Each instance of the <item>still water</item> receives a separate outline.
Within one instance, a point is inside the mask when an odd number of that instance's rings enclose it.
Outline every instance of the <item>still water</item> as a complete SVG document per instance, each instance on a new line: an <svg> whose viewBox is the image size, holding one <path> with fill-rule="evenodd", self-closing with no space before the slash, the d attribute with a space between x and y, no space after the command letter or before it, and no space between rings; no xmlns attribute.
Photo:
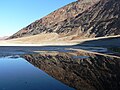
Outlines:
<svg viewBox="0 0 120 90"><path fill-rule="evenodd" d="M62 47L0 47L0 90L120 90L120 55L119 53L115 54L114 53L109 51L105 48L91 47Z"/></svg>
<svg viewBox="0 0 120 90"><path fill-rule="evenodd" d="M0 58L0 90L75 90L71 88L57 80L53 78L47 74L43 71L35 67L31 64L26 61L25 59L21 58L15 58L3 57L5 58Z"/></svg>

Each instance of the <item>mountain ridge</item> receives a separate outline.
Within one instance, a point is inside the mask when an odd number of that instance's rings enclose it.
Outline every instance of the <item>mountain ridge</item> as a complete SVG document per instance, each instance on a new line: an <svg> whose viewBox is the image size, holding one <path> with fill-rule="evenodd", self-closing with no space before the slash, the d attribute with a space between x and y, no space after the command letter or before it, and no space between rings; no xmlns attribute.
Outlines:
<svg viewBox="0 0 120 90"><path fill-rule="evenodd" d="M24 28L19 31L10 37L8 38L11 39L29 36L47 33L55 33L59 35L59 38L71 36L71 40L90 38L92 38L108 36L120 35L120 25L119 27L120 21L120 1L118 0L79 0L75 2L74 2L63 7L53 12L39 20L36 21ZM61 11L65 12L61 14ZM67 10L68 8L68 12ZM46 18L47 16L47 20ZM72 16L69 16L70 15ZM52 17L54 18L51 18Z"/></svg>
<svg viewBox="0 0 120 90"><path fill-rule="evenodd" d="M63 23L66 19L70 19L78 15L78 14L83 12L89 8L93 5L95 4L93 3L100 1L98 0L79 0L75 2L73 2L57 10L38 20L37 20L26 27L22 29L10 37L12 40L12 38L16 38L32 35L34 35L45 32L45 33L49 32L47 33L55 31L55 29L59 28L61 25L62 27L62 21ZM54 27L52 30L51 31L51 27ZM57 28L55 27L53 26L55 26L58 25Z"/></svg>

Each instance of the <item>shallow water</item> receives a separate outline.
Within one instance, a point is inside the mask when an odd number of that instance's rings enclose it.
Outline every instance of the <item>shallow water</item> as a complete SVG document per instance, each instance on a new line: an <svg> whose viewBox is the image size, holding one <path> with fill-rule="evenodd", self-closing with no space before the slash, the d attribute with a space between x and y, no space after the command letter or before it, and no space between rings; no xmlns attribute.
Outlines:
<svg viewBox="0 0 120 90"><path fill-rule="evenodd" d="M120 88L120 69L119 71L120 65L120 59L119 55L115 56L113 55L115 54L109 55L108 52L109 52L106 48L96 47L86 47L70 46L68 47L0 47L0 90L114 90L112 89L119 90ZM88 52L83 50L93 51L99 53ZM73 50L75 49L80 49L77 51Z"/></svg>
<svg viewBox="0 0 120 90"><path fill-rule="evenodd" d="M5 58L0 58L0 90L75 90L71 88L57 80L53 78L47 74L43 71L35 67L31 64L26 61L25 59L21 58L17 58L3 57Z"/></svg>

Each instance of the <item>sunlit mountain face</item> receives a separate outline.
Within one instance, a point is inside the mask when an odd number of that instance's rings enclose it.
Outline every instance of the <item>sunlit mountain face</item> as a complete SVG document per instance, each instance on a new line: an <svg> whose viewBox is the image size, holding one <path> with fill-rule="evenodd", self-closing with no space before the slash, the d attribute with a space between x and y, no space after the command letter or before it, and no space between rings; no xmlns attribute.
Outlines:
<svg viewBox="0 0 120 90"><path fill-rule="evenodd" d="M120 33L120 25L119 27L120 21L120 1L118 0L78 0L78 1L71 3L57 10L42 18L32 23L26 27L22 29L10 37L9 39L15 38L19 38L21 37L37 35L42 33L55 33L59 35L59 38L64 37L69 40L78 40L86 38L92 38L108 36L112 36L119 35ZM38 35L40 36L42 35ZM69 35L69 39L68 37Z"/></svg>

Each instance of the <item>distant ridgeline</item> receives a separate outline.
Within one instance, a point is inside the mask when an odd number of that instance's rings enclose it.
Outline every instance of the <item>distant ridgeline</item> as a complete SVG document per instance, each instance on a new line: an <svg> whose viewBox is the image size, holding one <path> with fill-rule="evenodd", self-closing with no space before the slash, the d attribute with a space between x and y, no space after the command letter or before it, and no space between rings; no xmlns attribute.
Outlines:
<svg viewBox="0 0 120 90"><path fill-rule="evenodd" d="M76 37L84 38L95 37L108 36L119 35L120 33L120 0L78 0L78 1L71 3L55 11L44 17L39 20L36 21L24 28L19 31L13 35L8 38L9 39L17 38L22 37L28 36L35 35L42 33L56 33L64 37L67 36L76 35Z"/></svg>

